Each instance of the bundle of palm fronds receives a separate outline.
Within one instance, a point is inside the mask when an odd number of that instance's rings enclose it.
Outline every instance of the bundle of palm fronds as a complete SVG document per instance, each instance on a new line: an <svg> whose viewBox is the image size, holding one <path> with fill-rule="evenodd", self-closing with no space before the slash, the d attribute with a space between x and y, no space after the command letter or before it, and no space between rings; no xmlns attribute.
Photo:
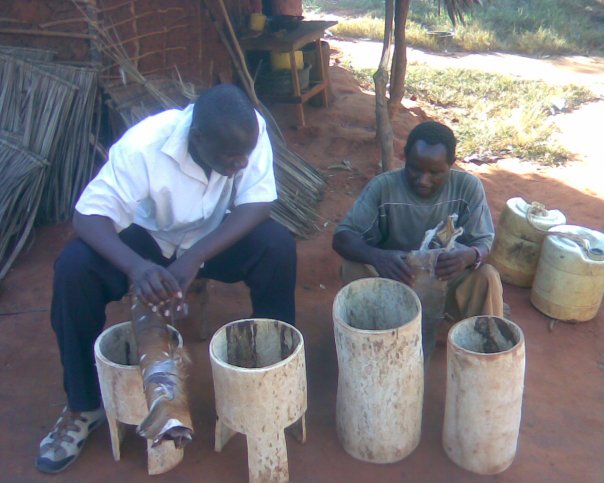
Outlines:
<svg viewBox="0 0 604 483"><path fill-rule="evenodd" d="M0 238L0 280L4 278L13 262L25 243L35 220L44 181L45 170L48 164L43 158L28 150L21 145L18 137L10 133L0 132L0 178L2 182L2 190L0 190Z"/></svg>
<svg viewBox="0 0 604 483"><path fill-rule="evenodd" d="M23 145L35 153L47 159L52 157L58 144L57 132L64 127L71 104L78 87L28 62L20 60L14 57L0 54L0 129L18 135Z"/></svg>
<svg viewBox="0 0 604 483"><path fill-rule="evenodd" d="M114 81L109 82L101 80L103 87L111 99L110 105L119 115L128 128L146 116L168 108L183 107L191 101L195 96L190 87L181 82L169 79L162 81L151 79L143 75L129 57L116 31L106 17L103 22L91 17L80 7L80 11L92 30L97 34L97 49L102 52L112 65L117 66L122 78L122 86ZM287 144L275 121L266 108L259 103L254 93L253 80L251 84L242 76L244 87L267 121L268 130L273 145L275 174L277 185L278 199L274 206L272 216L298 236L305 237L318 229L316 222L318 216L315 207L321 196L325 183L319 172L302 158L288 149ZM222 39L229 53L233 52L234 45L226 37L220 26L216 24ZM233 57L232 59L237 70L248 69ZM175 93L173 87L179 87L181 94Z"/></svg>
<svg viewBox="0 0 604 483"><path fill-rule="evenodd" d="M44 188L38 219L44 223L55 223L63 221L71 217L73 209L81 192L91 177L94 159L94 134L98 128L100 110L96 109L98 82L98 70L93 68L68 66L60 64L46 63L38 64L40 68L68 81L78 87L70 107L66 114L65 123L57 133L57 147L49 161L51 163Z"/></svg>
<svg viewBox="0 0 604 483"><path fill-rule="evenodd" d="M267 127L273 148L275 177L277 183L278 199L272 210L272 217L298 236L305 237L321 228L315 224L318 217L316 205L322 198L325 182L320 173L300 156L288 148L285 139L272 115L264 106L260 104L260 109L267 123Z"/></svg>
<svg viewBox="0 0 604 483"><path fill-rule="evenodd" d="M48 50L14 46L4 45L0 45L0 53L13 56L31 62L39 61L40 62L48 62L53 60L56 56L57 52Z"/></svg>
<svg viewBox="0 0 604 483"><path fill-rule="evenodd" d="M95 109L97 74L94 70L35 61L37 64L0 53L0 130L4 131L3 155L7 157L1 165L3 186L0 210L3 221L0 258L2 262L2 278L23 246L36 218L54 222L68 218L79 193L90 177L92 165L92 151L90 139L93 113ZM43 51L38 55L30 50L27 58L47 59L51 56Z"/></svg>

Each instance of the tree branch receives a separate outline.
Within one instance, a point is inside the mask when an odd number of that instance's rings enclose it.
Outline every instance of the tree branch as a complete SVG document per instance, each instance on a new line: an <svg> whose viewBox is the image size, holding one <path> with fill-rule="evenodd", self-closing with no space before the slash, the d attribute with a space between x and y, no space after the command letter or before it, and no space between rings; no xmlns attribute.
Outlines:
<svg viewBox="0 0 604 483"><path fill-rule="evenodd" d="M404 95L407 60L406 51L406 42L405 31L410 2L410 0L395 0L394 25L394 50L391 70L390 93L390 98L388 104L389 115L391 120L400 107Z"/></svg>
<svg viewBox="0 0 604 483"><path fill-rule="evenodd" d="M381 167L383 172L392 169L394 162L393 134L388 111L388 105L386 96L387 86L389 75L388 69L390 62L394 13L394 0L385 0L385 25L382 55L378 69L373 76L375 86L376 102L376 123L377 137L379 141L381 150Z"/></svg>

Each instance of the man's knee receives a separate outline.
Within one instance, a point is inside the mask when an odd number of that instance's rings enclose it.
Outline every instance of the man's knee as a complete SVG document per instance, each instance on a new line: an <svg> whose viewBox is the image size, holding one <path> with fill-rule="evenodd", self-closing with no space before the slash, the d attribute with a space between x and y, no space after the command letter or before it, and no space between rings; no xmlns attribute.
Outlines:
<svg viewBox="0 0 604 483"><path fill-rule="evenodd" d="M99 255L80 239L74 239L67 244L57 258L54 265L54 270L55 282L77 282L90 270L90 266Z"/></svg>
<svg viewBox="0 0 604 483"><path fill-rule="evenodd" d="M252 235L254 244L263 248L269 257L279 264L296 264L296 245L295 240L291 233L283 226L270 218L258 226L254 231Z"/></svg>
<svg viewBox="0 0 604 483"><path fill-rule="evenodd" d="M373 266L349 260L343 258L340 273L341 278L344 283L347 284L359 279L368 278L379 277L379 275Z"/></svg>
<svg viewBox="0 0 604 483"><path fill-rule="evenodd" d="M499 273L495 268L495 267L489 264L483 264L476 270L475 274L483 280L490 288L498 289L502 291L501 279Z"/></svg>

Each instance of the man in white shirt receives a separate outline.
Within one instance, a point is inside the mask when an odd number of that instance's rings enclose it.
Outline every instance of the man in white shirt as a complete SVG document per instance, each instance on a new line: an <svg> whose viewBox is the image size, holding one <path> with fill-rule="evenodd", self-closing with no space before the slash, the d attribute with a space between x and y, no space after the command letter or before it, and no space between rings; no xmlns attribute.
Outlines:
<svg viewBox="0 0 604 483"><path fill-rule="evenodd" d="M76 206L73 223L78 238L69 243L55 263L54 289L50 320L57 337L64 372L63 380L68 402L57 424L41 443L36 465L41 472L54 473L61 471L76 459L88 434L105 419L94 362L93 345L105 322L105 307L109 302L121 299L131 286L140 299L151 306L160 307L182 299L193 279L203 277L231 283L243 280L250 288L254 317L268 317L295 324L296 249L294 239L285 228L269 218L271 206L276 197L272 152L265 122L241 90L231 85L221 85L204 92L195 103L184 110L171 110L149 117L127 131L110 150L108 161L83 192Z"/></svg>

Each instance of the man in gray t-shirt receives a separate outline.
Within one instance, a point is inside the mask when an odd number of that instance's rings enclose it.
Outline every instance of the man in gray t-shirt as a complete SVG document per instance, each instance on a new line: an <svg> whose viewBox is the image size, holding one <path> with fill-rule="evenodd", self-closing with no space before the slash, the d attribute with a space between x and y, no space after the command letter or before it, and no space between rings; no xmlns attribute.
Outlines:
<svg viewBox="0 0 604 483"><path fill-rule="evenodd" d="M359 278L377 276L397 280L413 287L415 275L406 261L407 252L419 249L425 233L454 214L458 215L457 226L465 229L455 248L439 255L434 272L438 279L449 283L445 311L456 320L477 315L503 316L502 288L499 275L493 267L482 263L488 256L494 237L494 229L483 186L478 178L471 174L451 169L455 159L456 140L452 131L442 124L430 121L419 124L410 132L405 149L406 163L404 169L381 174L369 182L347 215L337 227L333 239L333 249L343 257L342 275L346 283Z"/></svg>

